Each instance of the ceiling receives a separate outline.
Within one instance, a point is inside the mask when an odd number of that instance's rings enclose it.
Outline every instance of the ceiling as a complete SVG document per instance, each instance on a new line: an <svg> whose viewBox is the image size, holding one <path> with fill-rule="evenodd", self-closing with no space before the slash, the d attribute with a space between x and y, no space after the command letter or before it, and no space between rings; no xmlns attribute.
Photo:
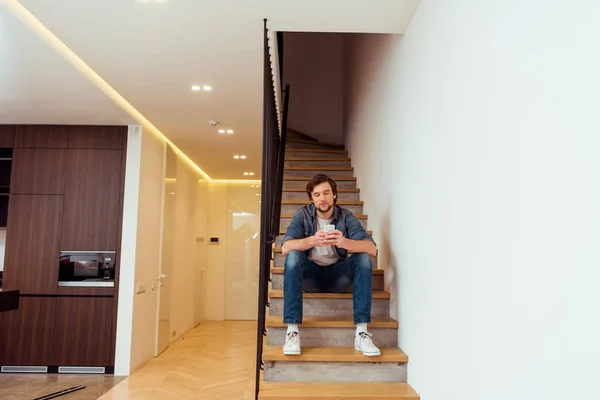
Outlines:
<svg viewBox="0 0 600 400"><path fill-rule="evenodd" d="M213 179L259 178L261 166L263 18L267 18L271 30L288 31L403 33L420 0L371 0L367 2L342 0L222 0L218 1L198 0L21 0L0 0L0 36L0 123L91 124L135 124L141 122L138 114L125 111L45 42L40 36L22 23L15 12L22 5L141 114L183 151ZM211 91L194 92L189 88L194 84L213 86ZM233 135L217 133L219 128L235 130ZM234 153L247 155L246 160L233 160ZM213 119L221 123L218 129L208 125ZM243 177L244 171L255 171L254 177Z"/></svg>

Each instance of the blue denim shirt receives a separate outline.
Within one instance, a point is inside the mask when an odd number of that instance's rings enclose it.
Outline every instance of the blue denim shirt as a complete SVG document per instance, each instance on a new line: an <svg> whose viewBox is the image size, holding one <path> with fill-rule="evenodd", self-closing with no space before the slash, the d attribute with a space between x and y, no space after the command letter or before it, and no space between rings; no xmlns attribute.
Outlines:
<svg viewBox="0 0 600 400"><path fill-rule="evenodd" d="M312 236L317 232L318 224L315 205L311 203L298 209L295 213L287 230L285 235L282 240L282 246L287 240L302 239ZM375 243L371 236L369 236L352 212L334 204L334 210L331 223L337 230L341 231L344 237L354 240L368 240ZM348 256L347 250L336 247L336 250L341 260L345 260ZM308 256L311 249L304 251Z"/></svg>

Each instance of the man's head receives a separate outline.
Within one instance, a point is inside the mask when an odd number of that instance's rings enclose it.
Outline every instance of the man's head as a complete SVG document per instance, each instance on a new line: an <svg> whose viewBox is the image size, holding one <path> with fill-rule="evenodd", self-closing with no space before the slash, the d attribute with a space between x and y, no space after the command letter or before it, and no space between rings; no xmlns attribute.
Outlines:
<svg viewBox="0 0 600 400"><path fill-rule="evenodd" d="M337 200L337 185L334 180L323 174L318 174L312 178L312 180L307 184L306 191L311 202L315 204L316 207L319 211L324 213L329 211L333 207Z"/></svg>

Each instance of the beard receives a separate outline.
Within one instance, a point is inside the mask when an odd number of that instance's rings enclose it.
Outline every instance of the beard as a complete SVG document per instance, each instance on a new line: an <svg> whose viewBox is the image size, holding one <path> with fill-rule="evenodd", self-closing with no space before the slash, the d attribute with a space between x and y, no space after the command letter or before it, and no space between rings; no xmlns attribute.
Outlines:
<svg viewBox="0 0 600 400"><path fill-rule="evenodd" d="M328 213L326 212L330 211L333 206L333 204L326 204L328 205L320 206L321 205L317 206L317 208L318 210L323 213Z"/></svg>

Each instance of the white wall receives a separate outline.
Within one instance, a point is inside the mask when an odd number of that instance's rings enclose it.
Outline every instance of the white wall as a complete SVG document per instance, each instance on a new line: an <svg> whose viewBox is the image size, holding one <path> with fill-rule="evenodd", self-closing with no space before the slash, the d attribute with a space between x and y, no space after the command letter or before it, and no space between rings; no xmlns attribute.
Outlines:
<svg viewBox="0 0 600 400"><path fill-rule="evenodd" d="M158 297L158 288L153 289L152 284L156 282L158 276L160 260L160 244L162 209L162 202L164 182L164 163L166 142L149 133L143 133L142 136L137 231L135 270L135 285L146 285L146 291L135 295L133 307L131 358L130 364L133 371L155 355L156 337L151 333L156 332Z"/></svg>
<svg viewBox="0 0 600 400"><path fill-rule="evenodd" d="M324 142L343 144L343 34L303 33L288 32L284 34L284 46L283 79L284 86L290 83L290 106L288 120L289 127L314 137Z"/></svg>
<svg viewBox="0 0 600 400"><path fill-rule="evenodd" d="M380 247L386 279L393 296L393 317L400 321L400 346L409 354L408 380L425 400L462 400L600 398L600 389L595 382L600 346L600 324L596 317L600 294L596 287L600 279L600 157L600 120L597 116L600 88L600 58L596 50L600 29L600 3L593 1L554 2L527 0L511 3L490 0L438 1L423 1L404 37L371 37L349 39L346 59L348 98L347 141L370 223Z"/></svg>
<svg viewBox="0 0 600 400"><path fill-rule="evenodd" d="M130 125L127 140L126 165L124 190L122 232L120 262L117 324L115 363L115 375L124 376L129 375L131 358L135 278L138 220L138 205L140 186L140 177L142 141L141 128Z"/></svg>

